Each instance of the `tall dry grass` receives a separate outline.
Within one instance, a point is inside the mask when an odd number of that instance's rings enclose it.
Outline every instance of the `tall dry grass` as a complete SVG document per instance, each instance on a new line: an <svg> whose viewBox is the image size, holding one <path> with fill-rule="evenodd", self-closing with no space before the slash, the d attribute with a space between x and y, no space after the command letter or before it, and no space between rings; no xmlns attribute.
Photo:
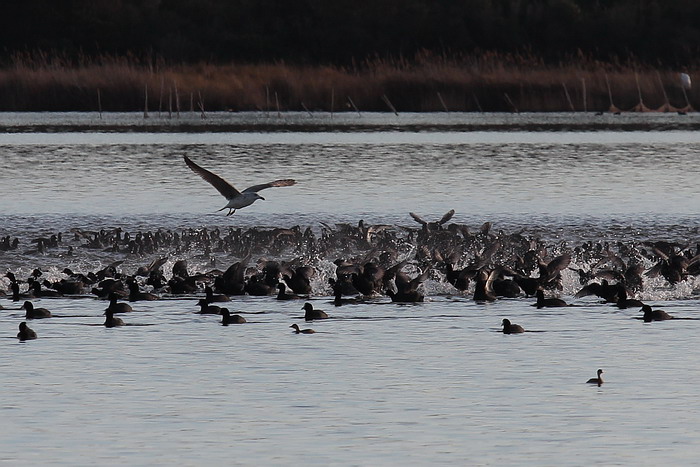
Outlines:
<svg viewBox="0 0 700 467"><path fill-rule="evenodd" d="M199 109L200 105L208 111L287 110L351 110L348 97L363 111L388 111L383 95L387 97L399 111L525 111L608 111L612 104L622 110L639 110L640 96L646 109L660 109L669 104L666 110L686 107L686 99L680 86L679 70L659 70L632 63L603 63L584 57L574 57L557 65L546 64L532 56L483 53L476 56L446 57L422 53L410 59L369 59L352 67L301 66L282 63L266 64L167 64L154 60L141 60L131 56L69 59L40 53L15 56L11 64L0 70L0 111L98 111L98 91L102 111L139 111L144 109L147 88L149 112L175 110L178 101L180 110ZM700 93L694 88L686 93L693 107L700 108Z"/></svg>

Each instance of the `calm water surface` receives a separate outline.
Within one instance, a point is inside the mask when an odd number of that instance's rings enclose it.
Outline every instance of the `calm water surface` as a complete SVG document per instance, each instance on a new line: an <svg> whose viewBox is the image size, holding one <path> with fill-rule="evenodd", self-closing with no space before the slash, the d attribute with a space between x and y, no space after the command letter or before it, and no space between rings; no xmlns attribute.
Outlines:
<svg viewBox="0 0 700 467"><path fill-rule="evenodd" d="M303 324L301 302L279 302L270 297L239 297L227 306L248 319L246 325L222 327L217 316L196 315L195 297L135 303L124 328L103 328L105 302L90 298L37 299L34 304L51 309L54 318L29 322L40 339L20 344L14 336L24 316L17 303L0 297L0 366L4 384L0 399L0 464L121 465L433 465L578 465L594 463L626 465L695 464L700 442L700 418L693 409L698 397L700 320L680 320L642 324L637 310L618 310L591 297L573 298L580 285L574 272L565 270L561 297L578 306L552 311L537 310L527 297L480 304L435 277L425 283L426 303L400 306L381 296L363 304L332 307L325 279L334 274L333 258L318 258L312 303L332 315L330 320ZM63 231L69 246L72 229L123 228L130 231L165 229L302 225L318 231L322 223L385 223L399 229L420 227L407 215L410 210L432 221L455 208L454 221L476 230L486 220L508 233L522 230L555 246L601 240L635 247L648 240L666 240L692 246L700 241L699 139L694 116L623 116L624 121L573 115L524 116L392 115L297 117L281 123L264 115L212 115L210 125L191 119L188 129L154 118L147 124L134 115L104 116L12 114L0 118L3 169L0 173L0 235L20 238L20 249L0 254L0 266L26 278L35 266L56 281L66 265L77 271L94 271L119 258L127 274L154 258L93 252L77 246L70 257L66 246L41 254L32 249L31 239ZM226 201L182 163L183 153L241 187L280 178L296 178L297 186L264 191L266 198L228 218L216 212ZM677 316L700 319L699 282L693 277L673 287L660 278L649 279L639 297ZM164 272L178 259L187 259L192 269L205 269L211 260L169 252ZM532 331L519 336L499 333L504 316ZM599 367L605 369L603 387L584 384ZM317 330L313 335L295 335L288 327L292 322ZM218 267L224 269L240 258L215 253Z"/></svg>

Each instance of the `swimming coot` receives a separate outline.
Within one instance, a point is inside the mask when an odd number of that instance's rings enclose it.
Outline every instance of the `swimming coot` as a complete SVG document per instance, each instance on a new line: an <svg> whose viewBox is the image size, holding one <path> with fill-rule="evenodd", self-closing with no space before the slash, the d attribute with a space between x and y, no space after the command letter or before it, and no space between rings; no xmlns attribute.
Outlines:
<svg viewBox="0 0 700 467"><path fill-rule="evenodd" d="M643 305L641 310L644 314L643 320L646 322L658 321L674 319L675 317L660 309L654 310L648 305Z"/></svg>
<svg viewBox="0 0 700 467"><path fill-rule="evenodd" d="M123 326L124 324L123 320L117 317L114 317L114 311L113 311L108 308L105 313L106 317L104 324L105 327L110 328L114 327Z"/></svg>
<svg viewBox="0 0 700 467"><path fill-rule="evenodd" d="M520 325L511 323L509 319L503 319L502 321L503 329L503 333L506 334L521 333L525 332L524 328Z"/></svg>
<svg viewBox="0 0 700 467"><path fill-rule="evenodd" d="M52 316L51 312L45 308L34 308L33 304L29 301L25 301L22 307L26 310L25 319L35 319L48 318Z"/></svg>
<svg viewBox="0 0 700 467"><path fill-rule="evenodd" d="M308 302L304 304L303 308L301 308L305 310L305 320L308 321L319 319L327 319L328 315L324 311L320 310L314 309L312 304Z"/></svg>
<svg viewBox="0 0 700 467"><path fill-rule="evenodd" d="M298 325L296 324L289 326L294 329L297 334L301 333L308 334L312 334L316 332L312 329L300 329Z"/></svg>
<svg viewBox="0 0 700 467"><path fill-rule="evenodd" d="M222 321L221 322L222 325L227 326L230 324L242 324L246 323L246 319L240 316L241 315L235 314L231 315L227 308L221 308Z"/></svg>
<svg viewBox="0 0 700 467"><path fill-rule="evenodd" d="M22 322L19 326L19 332L17 336L20 341L31 340L38 338L36 332L27 326L26 322Z"/></svg>
<svg viewBox="0 0 700 467"><path fill-rule="evenodd" d="M597 372L597 376L596 378L592 378L587 381L588 384L596 384L600 387L603 383L603 380L601 376L603 372L603 370L598 368Z"/></svg>

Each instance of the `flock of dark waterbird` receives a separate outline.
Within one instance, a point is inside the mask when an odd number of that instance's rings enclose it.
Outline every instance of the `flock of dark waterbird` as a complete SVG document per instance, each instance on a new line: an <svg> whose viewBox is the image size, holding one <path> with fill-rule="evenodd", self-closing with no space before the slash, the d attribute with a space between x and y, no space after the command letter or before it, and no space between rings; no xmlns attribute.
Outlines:
<svg viewBox="0 0 700 467"><path fill-rule="evenodd" d="M184 229L180 233L162 229L132 234L119 228L90 232L73 228L72 236L62 233L31 240L31 252L40 256L59 249L65 254L75 253L79 249L89 249L123 257L96 271L76 272L66 268L61 279L53 282L43 279L41 269L35 269L27 279L19 279L9 270L0 285L9 282L9 289L0 293L14 302L22 302L26 320L51 318L50 310L33 306L32 299L67 296L90 296L110 301L105 312L104 327L122 327L125 321L114 315L132 312L130 303L179 296L191 296L197 303L192 312L221 316L221 325L244 324L246 319L223 306L234 296L252 295L304 301L305 321L325 319L330 315L313 307L308 298L315 295L333 295L333 306L345 306L388 297L394 303L417 303L425 300L422 284L428 279L450 284L449 294L471 295L476 302L492 302L503 298L534 297L536 309L572 306L556 296L562 289L562 271L573 270L582 286L574 298L593 296L619 309L639 309L644 323L678 318L631 297L643 290L648 279L662 277L670 287L700 274L700 244L686 245L662 241L624 244L585 242L572 248L565 243L551 244L521 232L494 232L489 222L473 233L465 224L449 223L455 211L450 211L437 221L429 223L414 213L409 214L421 227L379 225L321 224L320 231L310 227L274 228ZM157 258L129 274L119 269L126 259L139 259L150 255ZM166 277L163 266L176 257L187 257L209 267L203 271L192 271L186 259L176 260ZM0 254L22 248L18 239L0 238ZM521 334L528 331L506 318L502 320L503 334ZM25 321L20 323L17 337L23 341L38 337ZM334 263L335 273L326 280L321 279L318 265L324 261ZM222 271L215 266L228 256L238 259ZM315 332L292 324L293 332L307 334ZM598 369L598 377L588 382L603 383ZM266 259L272 257L289 257L287 261ZM250 262L255 254L261 259Z"/></svg>

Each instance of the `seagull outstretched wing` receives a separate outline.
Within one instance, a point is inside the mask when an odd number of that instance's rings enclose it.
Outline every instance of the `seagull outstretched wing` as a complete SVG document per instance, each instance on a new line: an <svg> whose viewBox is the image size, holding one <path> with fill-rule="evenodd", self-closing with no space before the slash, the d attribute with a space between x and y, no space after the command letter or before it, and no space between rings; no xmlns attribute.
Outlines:
<svg viewBox="0 0 700 467"><path fill-rule="evenodd" d="M201 167L184 155L184 160L188 167L209 183L227 199L231 199L240 196L240 192L224 179L208 170Z"/></svg>
<svg viewBox="0 0 700 467"><path fill-rule="evenodd" d="M237 189L221 177L201 167L195 163L185 155L184 160L188 167L209 183L227 199L232 199L241 195ZM282 179L267 183L255 185L243 190L243 193L256 193L261 190L268 188L275 187L290 186L296 183L294 179Z"/></svg>
<svg viewBox="0 0 700 467"><path fill-rule="evenodd" d="M245 193L253 192L257 192L263 189L274 187L290 186L296 184L295 180L291 179L280 179L282 180L277 180L268 183L255 185L248 188L243 191Z"/></svg>

